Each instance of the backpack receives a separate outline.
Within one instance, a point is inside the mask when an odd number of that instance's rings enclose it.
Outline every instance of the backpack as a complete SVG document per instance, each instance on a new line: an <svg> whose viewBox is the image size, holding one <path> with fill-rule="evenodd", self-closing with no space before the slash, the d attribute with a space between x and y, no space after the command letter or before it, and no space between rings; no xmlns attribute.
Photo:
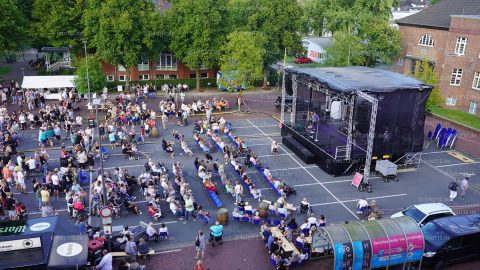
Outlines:
<svg viewBox="0 0 480 270"><path fill-rule="evenodd" d="M458 186L458 184L454 182L451 182L448 187L450 190L456 190L456 189Z"/></svg>

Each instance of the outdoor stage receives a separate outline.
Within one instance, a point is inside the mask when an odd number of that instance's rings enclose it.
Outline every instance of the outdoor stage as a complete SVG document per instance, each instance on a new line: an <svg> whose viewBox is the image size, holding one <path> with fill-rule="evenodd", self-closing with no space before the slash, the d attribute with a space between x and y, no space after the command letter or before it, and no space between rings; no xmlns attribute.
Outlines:
<svg viewBox="0 0 480 270"><path fill-rule="evenodd" d="M286 68L282 92L282 100L287 94L292 96L292 112L288 120L285 116L285 109L282 105L281 123L283 123L282 134L284 143L308 163L315 163L327 172L334 175L349 174L359 170L364 165L364 174L368 177L372 160L387 159L395 160L411 153L421 152L423 148L423 133L425 117L425 104L432 87L410 77L388 71L363 67L323 68Z"/></svg>

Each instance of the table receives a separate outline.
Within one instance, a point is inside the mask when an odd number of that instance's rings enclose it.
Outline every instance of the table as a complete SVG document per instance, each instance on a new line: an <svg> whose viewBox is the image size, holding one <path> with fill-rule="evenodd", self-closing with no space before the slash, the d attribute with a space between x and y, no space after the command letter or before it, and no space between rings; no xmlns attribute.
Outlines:
<svg viewBox="0 0 480 270"><path fill-rule="evenodd" d="M300 253L295 246L286 239L281 231L276 227L272 227L270 228L273 236L278 238L281 242L281 246L285 253L293 253L297 255L300 255Z"/></svg>

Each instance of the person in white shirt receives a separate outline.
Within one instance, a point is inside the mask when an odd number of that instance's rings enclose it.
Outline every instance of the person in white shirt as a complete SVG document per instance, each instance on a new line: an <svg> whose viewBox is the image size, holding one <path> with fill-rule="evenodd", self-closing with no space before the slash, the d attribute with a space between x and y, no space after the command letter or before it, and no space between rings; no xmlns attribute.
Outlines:
<svg viewBox="0 0 480 270"><path fill-rule="evenodd" d="M82 118L80 115L76 117L75 121L77 125L77 126L79 129L82 125Z"/></svg>
<svg viewBox="0 0 480 270"><path fill-rule="evenodd" d="M149 237L149 239L153 239L152 238L156 241L158 237L158 233L157 232L153 226L153 222L150 222L147 227L146 229L146 233Z"/></svg>
<svg viewBox="0 0 480 270"><path fill-rule="evenodd" d="M368 203L366 199L364 198L360 199L357 203L357 213L359 213L359 214L366 210L368 206Z"/></svg>
<svg viewBox="0 0 480 270"><path fill-rule="evenodd" d="M235 203L237 204L241 202L241 196L243 192L243 187L241 186L239 181L237 181L235 187L234 186L235 199Z"/></svg>
<svg viewBox="0 0 480 270"><path fill-rule="evenodd" d="M310 217L308 219L308 226L311 227L313 225L317 226L317 220L313 214L313 212Z"/></svg>
<svg viewBox="0 0 480 270"><path fill-rule="evenodd" d="M26 190L25 177L22 171L23 170L19 170L16 174L16 179L17 183L20 188L20 190L19 190L22 194L25 193Z"/></svg>
<svg viewBox="0 0 480 270"><path fill-rule="evenodd" d="M99 263L95 268L99 270L111 270L113 269L112 264L112 254L107 251L108 250L103 250L102 253L103 256L100 262Z"/></svg>

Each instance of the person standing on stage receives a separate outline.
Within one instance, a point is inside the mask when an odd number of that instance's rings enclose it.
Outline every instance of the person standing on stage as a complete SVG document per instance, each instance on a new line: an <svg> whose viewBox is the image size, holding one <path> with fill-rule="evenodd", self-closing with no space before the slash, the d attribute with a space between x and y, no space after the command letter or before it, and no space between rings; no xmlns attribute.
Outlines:
<svg viewBox="0 0 480 270"><path fill-rule="evenodd" d="M313 125L315 128L316 129L317 129L319 122L319 114L318 116L317 112L314 112L312 119Z"/></svg>

